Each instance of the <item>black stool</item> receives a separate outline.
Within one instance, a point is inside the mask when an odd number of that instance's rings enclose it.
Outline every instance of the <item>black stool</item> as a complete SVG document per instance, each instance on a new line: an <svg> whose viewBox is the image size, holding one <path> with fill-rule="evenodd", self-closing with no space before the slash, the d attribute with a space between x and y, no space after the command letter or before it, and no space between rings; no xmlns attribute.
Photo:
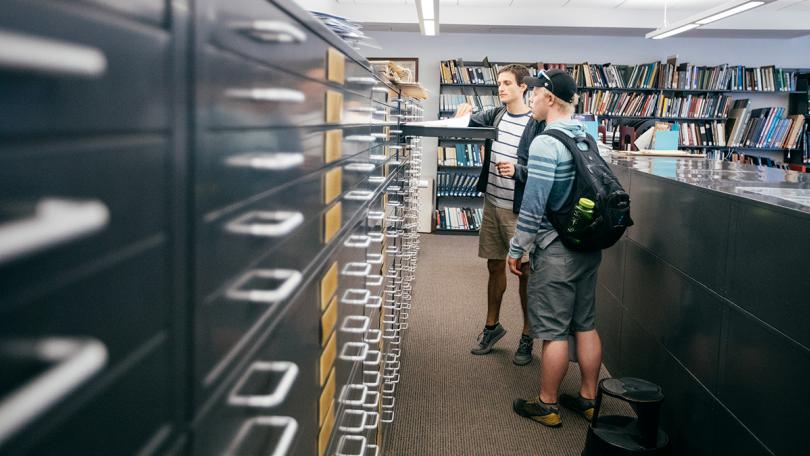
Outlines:
<svg viewBox="0 0 810 456"><path fill-rule="evenodd" d="M586 444L581 456L611 456L643 454L648 455L669 455L669 439L667 434L659 428L660 409L664 398L661 388L657 385L641 379L626 377L603 379L599 384L592 422L587 435ZM637 418L622 416L599 416L603 395L612 397L628 402L636 414Z"/></svg>

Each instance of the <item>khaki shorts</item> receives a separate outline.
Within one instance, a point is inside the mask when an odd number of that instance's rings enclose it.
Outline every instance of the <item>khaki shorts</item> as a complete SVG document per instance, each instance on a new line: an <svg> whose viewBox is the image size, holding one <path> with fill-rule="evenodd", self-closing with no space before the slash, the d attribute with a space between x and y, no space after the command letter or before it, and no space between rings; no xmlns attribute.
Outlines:
<svg viewBox="0 0 810 456"><path fill-rule="evenodd" d="M489 202L485 196L484 201L482 221L479 233L479 247L478 256L481 258L497 260L505 260L508 256L510 240L514 235L517 223L518 215L513 213L511 209L507 209L498 207ZM530 260L527 252L522 259L524 263Z"/></svg>

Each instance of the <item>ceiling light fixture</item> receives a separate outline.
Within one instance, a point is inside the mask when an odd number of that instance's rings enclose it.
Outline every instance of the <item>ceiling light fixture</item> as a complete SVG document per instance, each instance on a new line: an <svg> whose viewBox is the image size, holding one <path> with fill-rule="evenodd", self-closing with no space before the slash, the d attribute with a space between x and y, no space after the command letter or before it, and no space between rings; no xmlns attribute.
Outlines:
<svg viewBox="0 0 810 456"><path fill-rule="evenodd" d="M665 17L664 26L646 34L645 38L658 39L667 38L678 34L731 16L772 2L776 0L733 0L713 8L708 9L683 20L671 24L667 24L666 19L666 4L665 7Z"/></svg>
<svg viewBox="0 0 810 456"><path fill-rule="evenodd" d="M434 36L438 34L439 12L439 0L417 0L416 5L420 28L420 32L424 35L429 36Z"/></svg>

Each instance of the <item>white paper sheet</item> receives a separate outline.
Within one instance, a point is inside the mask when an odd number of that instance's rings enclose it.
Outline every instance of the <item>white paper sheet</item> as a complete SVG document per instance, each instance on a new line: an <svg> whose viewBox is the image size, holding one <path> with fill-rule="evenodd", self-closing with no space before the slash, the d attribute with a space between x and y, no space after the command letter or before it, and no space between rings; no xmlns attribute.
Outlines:
<svg viewBox="0 0 810 456"><path fill-rule="evenodd" d="M414 126L439 127L452 128L464 128L468 127L470 118L470 114L467 114L461 117L456 117L448 119L429 121L409 122L405 125Z"/></svg>

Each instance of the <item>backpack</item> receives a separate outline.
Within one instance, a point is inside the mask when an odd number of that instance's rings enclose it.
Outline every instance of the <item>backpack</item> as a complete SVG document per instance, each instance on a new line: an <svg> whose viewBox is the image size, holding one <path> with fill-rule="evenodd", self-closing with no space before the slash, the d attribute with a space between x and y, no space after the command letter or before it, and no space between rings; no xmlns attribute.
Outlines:
<svg viewBox="0 0 810 456"><path fill-rule="evenodd" d="M558 233L563 244L571 250L584 252L601 250L612 246L621 238L626 228L634 224L630 216L630 198L617 179L606 162L600 155L594 139L588 135L583 139L572 138L562 131L551 129L541 133L559 140L570 151L574 159L576 171L574 183L568 199L558 212L547 209L546 216ZM593 218L590 225L578 232L569 232L566 228L570 226L574 207L581 197L594 201ZM587 144L587 150L581 150L576 144L581 141Z"/></svg>

